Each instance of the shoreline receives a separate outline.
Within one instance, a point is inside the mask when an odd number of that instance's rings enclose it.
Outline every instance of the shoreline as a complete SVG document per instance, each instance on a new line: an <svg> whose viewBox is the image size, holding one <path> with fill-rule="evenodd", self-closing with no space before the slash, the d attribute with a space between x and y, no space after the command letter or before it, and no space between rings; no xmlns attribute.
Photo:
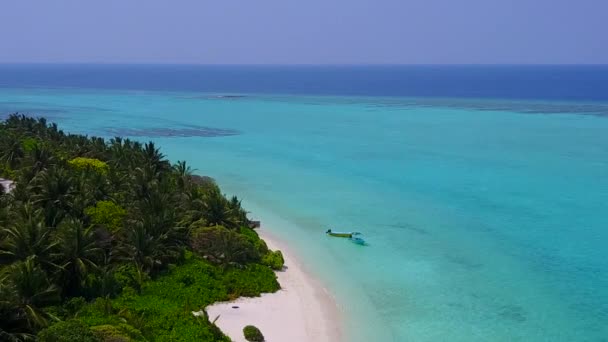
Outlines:
<svg viewBox="0 0 608 342"><path fill-rule="evenodd" d="M247 325L253 325L259 328L268 342L283 341L300 342L316 341L321 342L325 341L330 342L341 341L343 337L342 330L342 318L335 300L319 281L305 271L303 267L283 241L279 240L263 228L256 231L272 250L279 249L284 255L286 269L275 272L282 289L274 293L265 293L260 297L248 298L242 297L230 302L215 303L206 308L208 314L211 321L219 317L215 323L222 331L226 335L236 342L246 342L243 335L243 327ZM237 310L232 306L238 306Z"/></svg>

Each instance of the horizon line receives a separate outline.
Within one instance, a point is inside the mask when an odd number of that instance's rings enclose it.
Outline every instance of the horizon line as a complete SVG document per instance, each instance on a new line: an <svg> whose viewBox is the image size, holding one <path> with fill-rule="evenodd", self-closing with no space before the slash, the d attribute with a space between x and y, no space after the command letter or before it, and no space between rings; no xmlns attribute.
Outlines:
<svg viewBox="0 0 608 342"><path fill-rule="evenodd" d="M176 63L154 62L0 62L0 65L5 65L9 66L16 65L20 65L24 66L31 65L65 65L82 66L93 65L116 66L221 66L252 66L269 67L273 66L294 67L302 66L303 67L312 67L316 66L320 67L329 66L369 66L373 67L394 66L608 66L608 63Z"/></svg>

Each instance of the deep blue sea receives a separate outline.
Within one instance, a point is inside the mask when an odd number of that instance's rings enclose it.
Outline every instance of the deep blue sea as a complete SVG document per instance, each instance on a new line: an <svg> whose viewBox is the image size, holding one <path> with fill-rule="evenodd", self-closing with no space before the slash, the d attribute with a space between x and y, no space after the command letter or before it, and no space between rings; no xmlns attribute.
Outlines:
<svg viewBox="0 0 608 342"><path fill-rule="evenodd" d="M346 341L608 341L608 66L224 66L96 65L0 65L0 116L16 111L48 117L69 131L108 137L120 134L157 142L172 160L188 160L199 173L214 177L228 194L238 194L267 229L290 243L309 271L315 274L334 296L343 313ZM361 246L323 235L327 228L362 231L370 245Z"/></svg>

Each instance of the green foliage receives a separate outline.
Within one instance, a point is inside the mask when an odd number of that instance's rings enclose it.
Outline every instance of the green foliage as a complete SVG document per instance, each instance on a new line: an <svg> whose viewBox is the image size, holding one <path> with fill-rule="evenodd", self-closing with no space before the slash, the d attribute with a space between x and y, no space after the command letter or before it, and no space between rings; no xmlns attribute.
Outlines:
<svg viewBox="0 0 608 342"><path fill-rule="evenodd" d="M57 287L49 281L48 277L38 263L35 256L31 256L24 261L14 263L7 267L2 269L2 274L0 274L0 304L3 322L8 325L7 329L2 330L10 330L20 326L26 326L31 332L47 326L52 319L44 307L56 304L59 300L59 292Z"/></svg>
<svg viewBox="0 0 608 342"><path fill-rule="evenodd" d="M192 315L192 311L198 311L214 302L232 299L242 295L249 296L258 296L264 292L273 292L279 289L275 274L269 268L259 265L251 265L244 269L235 268L224 270L196 257L191 257L184 264L155 280L146 282L139 294L132 290L124 290L118 298L111 300L111 309L107 311L106 305L99 300L82 310L78 317L91 326L104 325L116 325L124 321L140 331L144 337L151 341L177 340L182 341L222 341L227 340L207 319L197 318Z"/></svg>
<svg viewBox="0 0 608 342"><path fill-rule="evenodd" d="M89 274L98 267L97 264L101 257L103 251L96 243L95 237L93 233L92 227L84 227L81 221L73 219L66 219L59 226L56 233L57 251L56 257L61 264L61 276L63 280L62 284L65 292L71 294L79 294L79 290L84 287Z"/></svg>
<svg viewBox="0 0 608 342"><path fill-rule="evenodd" d="M258 253L258 254L262 256L260 263L270 267L274 270L282 270L284 265L284 259L281 251L273 251L269 250L265 242L259 236L254 230L248 227L241 227L240 234L244 236L247 240L253 244Z"/></svg>
<svg viewBox="0 0 608 342"><path fill-rule="evenodd" d="M129 342L133 340L127 336L123 335L123 333L116 327L112 325L101 325L99 326L95 326L91 328L94 333L101 341L124 342Z"/></svg>
<svg viewBox="0 0 608 342"><path fill-rule="evenodd" d="M81 309L78 316L79 319L89 326L96 326L108 324L115 325L125 321L116 315L117 311L113 306L113 300L108 298L97 298ZM124 289L122 293L134 294L133 290Z"/></svg>
<svg viewBox="0 0 608 342"><path fill-rule="evenodd" d="M282 270L284 265L284 260L281 250L276 250L278 251L271 251L262 257L261 263L264 265L268 266L274 270Z"/></svg>
<svg viewBox="0 0 608 342"><path fill-rule="evenodd" d="M78 314L87 303L83 297L73 297L68 300L56 310L56 314L60 316L65 319L72 318L78 315Z"/></svg>
<svg viewBox="0 0 608 342"><path fill-rule="evenodd" d="M27 259L28 257L35 256L44 261L50 260L50 256L56 244L52 239L51 232L45 224L42 209L35 208L31 202L21 206L19 211L12 213L13 219L11 223L8 227L1 229L3 239L0 243L0 258L5 261L22 261Z"/></svg>
<svg viewBox="0 0 608 342"><path fill-rule="evenodd" d="M116 271L114 273L114 277L117 282L121 288L130 288L135 290L140 291L144 283L150 279L149 275L140 268L133 264L124 264L117 267Z"/></svg>
<svg viewBox="0 0 608 342"><path fill-rule="evenodd" d="M0 163L0 177L7 179L15 179L17 175L16 171L11 168L8 164L1 162Z"/></svg>
<svg viewBox="0 0 608 342"><path fill-rule="evenodd" d="M204 193L205 199L202 210L203 218L210 226L223 226L230 229L237 229L241 226L246 224L246 215L235 196L232 201L228 201L217 186L213 186L206 189Z"/></svg>
<svg viewBox="0 0 608 342"><path fill-rule="evenodd" d="M140 331L129 325L124 323L120 323L122 324L112 325L108 324L90 327L94 334L103 341L121 342L142 341L146 341L146 340Z"/></svg>
<svg viewBox="0 0 608 342"><path fill-rule="evenodd" d="M233 265L243 265L252 262L259 261L260 256L254 245L244 236L234 231L221 226L215 226L199 229L193 232L191 239L191 244L194 251L208 260L213 263L224 266Z"/></svg>
<svg viewBox="0 0 608 342"><path fill-rule="evenodd" d="M65 133L45 120L11 114L0 126L0 176L16 181L10 196L0 194L0 339L35 340L37 332L41 341L228 341L206 315L197 318L191 314L214 302L275 291L280 287L270 267L278 267L280 259L275 252L271 254L266 245L252 229L244 228L250 223L238 197L226 198L212 179L191 175L192 169L183 161L173 166L153 143L143 144L123 138L106 139Z"/></svg>
<svg viewBox="0 0 608 342"><path fill-rule="evenodd" d="M22 147L20 143L12 139L14 137L11 137L11 141L6 141L4 145L0 155L0 160L5 168L14 170L18 168L25 154Z"/></svg>
<svg viewBox="0 0 608 342"><path fill-rule="evenodd" d="M126 210L114 202L112 201L98 201L95 206L87 207L84 212L91 219L91 223L105 227L112 232L116 232L122 228L124 220L127 214Z"/></svg>
<svg viewBox="0 0 608 342"><path fill-rule="evenodd" d="M262 342L264 341L264 337L260 330L256 327L252 325L246 325L243 330L244 336L247 341L256 342Z"/></svg>
<svg viewBox="0 0 608 342"><path fill-rule="evenodd" d="M88 326L79 320L67 320L69 321L64 321L54 324L48 328L41 331L38 335L38 342L44 342L101 342L102 340L95 335Z"/></svg>
<svg viewBox="0 0 608 342"><path fill-rule="evenodd" d="M81 157L77 157L68 161L68 164L74 168L80 171L92 171L101 174L107 174L109 170L109 167L107 163L97 159Z"/></svg>
<svg viewBox="0 0 608 342"><path fill-rule="evenodd" d="M241 227L239 233L245 237L253 244L260 255L264 255L268 253L270 251L269 250L264 240L262 240L256 232L252 229L248 227Z"/></svg>
<svg viewBox="0 0 608 342"><path fill-rule="evenodd" d="M225 282L231 300L242 296L251 297L258 296L263 293L275 292L281 288L277 281L275 273L272 270L265 266L256 264L252 264L242 269L233 268L226 271L223 276L224 284Z"/></svg>
<svg viewBox="0 0 608 342"><path fill-rule="evenodd" d="M24 151L28 152L32 151L38 146L38 142L36 139L32 138L24 138L21 142L21 144L23 148Z"/></svg>

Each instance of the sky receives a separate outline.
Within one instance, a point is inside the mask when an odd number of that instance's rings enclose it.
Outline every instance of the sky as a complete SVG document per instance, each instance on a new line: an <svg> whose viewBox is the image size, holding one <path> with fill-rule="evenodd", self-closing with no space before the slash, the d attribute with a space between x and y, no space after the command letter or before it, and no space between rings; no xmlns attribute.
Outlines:
<svg viewBox="0 0 608 342"><path fill-rule="evenodd" d="M100 0L0 0L0 63L156 63L185 64L608 64L608 0Z"/></svg>

